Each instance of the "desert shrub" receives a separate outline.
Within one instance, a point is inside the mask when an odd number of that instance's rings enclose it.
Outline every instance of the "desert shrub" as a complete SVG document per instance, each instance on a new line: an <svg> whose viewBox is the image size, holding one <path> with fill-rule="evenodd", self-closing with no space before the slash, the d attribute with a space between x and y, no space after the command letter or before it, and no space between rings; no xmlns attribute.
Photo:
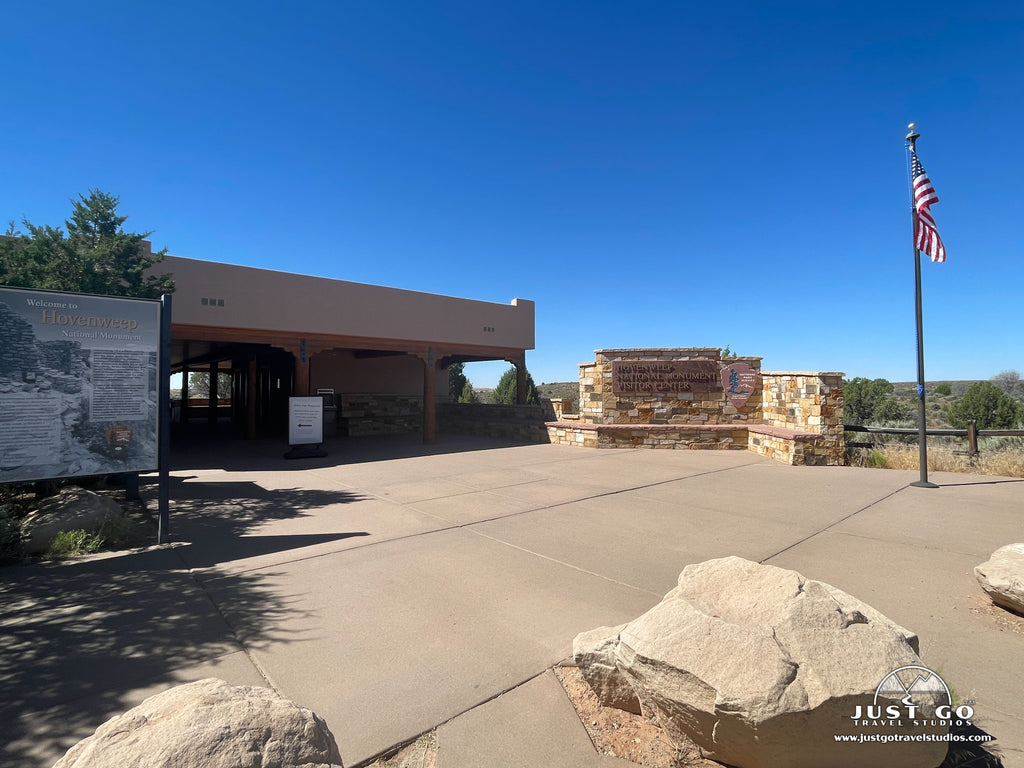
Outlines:
<svg viewBox="0 0 1024 768"><path fill-rule="evenodd" d="M864 461L864 466L871 468L886 468L888 464L885 454L876 449L872 449L867 454Z"/></svg>
<svg viewBox="0 0 1024 768"><path fill-rule="evenodd" d="M966 428L968 421L975 420L979 429L1012 429L1021 421L1022 405L994 384L985 380L971 385L960 400L951 407L949 414L951 424L957 428Z"/></svg>
<svg viewBox="0 0 1024 768"><path fill-rule="evenodd" d="M899 401L892 397L886 397L877 403L872 416L872 420L876 422L898 423L906 421L912 417L911 409Z"/></svg>
<svg viewBox="0 0 1024 768"><path fill-rule="evenodd" d="M46 557L52 559L63 559L97 552L104 549L115 549L126 542L131 530L131 523L121 515L107 514L94 532L89 532L82 529L76 529L59 532L51 544Z"/></svg>
<svg viewBox="0 0 1024 768"><path fill-rule="evenodd" d="M28 492L27 487L14 484L2 484L0 488L0 564L14 563L22 561L24 557L21 541L21 521L36 505L36 499Z"/></svg>
<svg viewBox="0 0 1024 768"><path fill-rule="evenodd" d="M63 559L97 551L102 544L102 540L82 529L74 529L59 532L50 545L47 557L51 559Z"/></svg>
<svg viewBox="0 0 1024 768"><path fill-rule="evenodd" d="M892 383L884 379L877 379L871 380L861 377L857 377L843 382L844 418L846 423L861 425L876 419L876 411L884 401L891 400L894 388Z"/></svg>
<svg viewBox="0 0 1024 768"><path fill-rule="evenodd" d="M12 504L0 504L0 564L16 562L22 558L20 527L20 518Z"/></svg>

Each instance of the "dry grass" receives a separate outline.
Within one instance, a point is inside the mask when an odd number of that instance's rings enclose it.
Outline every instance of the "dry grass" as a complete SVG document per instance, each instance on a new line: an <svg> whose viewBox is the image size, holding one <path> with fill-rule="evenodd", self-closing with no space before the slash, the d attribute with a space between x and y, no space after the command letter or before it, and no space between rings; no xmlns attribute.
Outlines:
<svg viewBox="0 0 1024 768"><path fill-rule="evenodd" d="M1012 450L994 451L984 451L974 458L947 448L933 448L929 445L928 454L928 471L954 472L1024 478L1024 453ZM860 450L851 459L851 464L857 466L869 466L893 469L914 470L919 469L919 448L915 445L880 445L870 451Z"/></svg>

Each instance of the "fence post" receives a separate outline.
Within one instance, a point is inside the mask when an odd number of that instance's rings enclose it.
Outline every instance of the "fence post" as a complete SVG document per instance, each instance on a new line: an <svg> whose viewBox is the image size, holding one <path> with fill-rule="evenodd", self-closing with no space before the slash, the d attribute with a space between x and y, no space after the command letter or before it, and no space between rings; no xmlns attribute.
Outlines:
<svg viewBox="0 0 1024 768"><path fill-rule="evenodd" d="M980 452L978 446L978 432L976 420L969 420L967 426L968 452L971 457L976 457Z"/></svg>

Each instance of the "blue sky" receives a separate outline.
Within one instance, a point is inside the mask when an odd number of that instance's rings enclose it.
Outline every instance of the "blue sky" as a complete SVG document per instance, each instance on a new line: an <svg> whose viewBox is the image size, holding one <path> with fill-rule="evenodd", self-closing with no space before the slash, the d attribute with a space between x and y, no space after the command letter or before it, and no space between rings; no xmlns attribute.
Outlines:
<svg viewBox="0 0 1024 768"><path fill-rule="evenodd" d="M0 219L59 225L70 213L70 199L93 188L119 195L130 231L153 231L154 246L179 255L500 302L522 297L536 301L536 348L526 359L536 382L571 381L596 348L715 346L762 357L765 370L826 370L898 381L916 377L912 250L905 136L908 121L919 125L918 153L942 201L932 209L948 253L947 264L923 264L927 379L985 379L1005 369L1024 369L1020 306L1024 283L1019 184L1024 159L1017 136L1024 114L1024 4L937 2L912 8L892 3L482 2L40 2L8 7L0 37L5 107L0 112ZM477 386L493 386L505 364L474 364L466 372Z"/></svg>

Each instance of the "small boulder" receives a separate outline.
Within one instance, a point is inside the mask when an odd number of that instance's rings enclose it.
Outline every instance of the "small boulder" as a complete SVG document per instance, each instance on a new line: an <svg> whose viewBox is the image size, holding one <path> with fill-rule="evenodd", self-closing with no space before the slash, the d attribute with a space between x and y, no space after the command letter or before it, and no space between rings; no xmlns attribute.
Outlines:
<svg viewBox="0 0 1024 768"><path fill-rule="evenodd" d="M123 512L119 504L110 497L97 494L77 486L67 486L54 496L44 499L38 509L26 516L21 525L24 551L29 554L39 554L47 552L53 539L62 531L81 529L91 533L97 531L104 521L111 517L123 517Z"/></svg>
<svg viewBox="0 0 1024 768"><path fill-rule="evenodd" d="M1024 614L1024 543L1015 543L996 550L988 561L975 567L975 574L982 588L997 605L1020 614Z"/></svg>
<svg viewBox="0 0 1024 768"><path fill-rule="evenodd" d="M241 766L259 766L263 768L325 768L342 765L340 754L332 734L323 720L310 710L299 706L268 688L232 686L221 680L210 678L172 688L146 700L137 707L104 723L94 733L71 748L52 768L122 768L126 766L146 766L150 768L237 768Z"/></svg>
<svg viewBox="0 0 1024 768"><path fill-rule="evenodd" d="M899 700L875 699L881 683L902 666L921 665L917 636L841 590L792 571L731 557L688 566L680 575L677 587L652 609L620 630L594 630L614 646L614 667L634 691L644 712L656 716L668 736L679 746L690 740L715 761L742 768L858 768L868 765L885 765L889 768L934 768L942 762L947 748L944 741L923 741L850 743L836 738L864 733L886 735L948 732L943 724L914 727L906 716L902 726L863 725L853 719L870 706L899 704ZM927 699L917 711L920 718L930 718L938 701ZM607 668L608 650L589 654Z"/></svg>

